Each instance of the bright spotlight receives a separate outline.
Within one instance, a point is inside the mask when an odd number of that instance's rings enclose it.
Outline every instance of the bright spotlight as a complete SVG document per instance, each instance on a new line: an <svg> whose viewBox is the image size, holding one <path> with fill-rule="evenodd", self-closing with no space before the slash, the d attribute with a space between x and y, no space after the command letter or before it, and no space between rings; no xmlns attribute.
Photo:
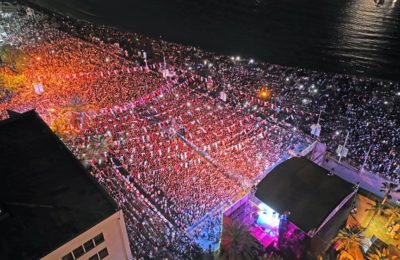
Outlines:
<svg viewBox="0 0 400 260"><path fill-rule="evenodd" d="M264 86L264 87L261 88L258 93L258 97L261 99L265 99L264 100L269 98L271 94L269 89L268 88Z"/></svg>

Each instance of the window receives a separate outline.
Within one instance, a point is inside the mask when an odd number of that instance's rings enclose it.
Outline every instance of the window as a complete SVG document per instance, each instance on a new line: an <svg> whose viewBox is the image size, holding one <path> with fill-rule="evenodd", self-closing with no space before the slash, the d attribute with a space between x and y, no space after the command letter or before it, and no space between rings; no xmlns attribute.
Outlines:
<svg viewBox="0 0 400 260"><path fill-rule="evenodd" d="M74 260L79 258L86 253L95 247L105 241L103 234L104 233L100 233L92 239L87 241L82 245L76 248L71 252L62 257L61 260ZM107 248L105 248L101 250L101 251L94 255L89 258L89 260L98 260L103 259L109 255L108 252Z"/></svg>
<svg viewBox="0 0 400 260"><path fill-rule="evenodd" d="M87 260L100 260L97 254L96 254L92 256Z"/></svg>
<svg viewBox="0 0 400 260"><path fill-rule="evenodd" d="M108 252L107 248L102 249L100 252L99 250L98 256L99 254L100 259L104 259L107 255L108 257Z"/></svg>
<svg viewBox="0 0 400 260"><path fill-rule="evenodd" d="M63 260L74 260L72 253L71 252L61 258Z"/></svg>
<svg viewBox="0 0 400 260"><path fill-rule="evenodd" d="M84 245L85 252L87 252L95 247L93 240L90 240L85 243L84 243L83 247Z"/></svg>
<svg viewBox="0 0 400 260"><path fill-rule="evenodd" d="M103 242L104 242L104 238L103 233L100 233L100 234L93 238L94 242L95 242L96 246Z"/></svg>
<svg viewBox="0 0 400 260"><path fill-rule="evenodd" d="M82 246L79 246L79 247L73 250L73 253L76 259L83 255L85 252Z"/></svg>

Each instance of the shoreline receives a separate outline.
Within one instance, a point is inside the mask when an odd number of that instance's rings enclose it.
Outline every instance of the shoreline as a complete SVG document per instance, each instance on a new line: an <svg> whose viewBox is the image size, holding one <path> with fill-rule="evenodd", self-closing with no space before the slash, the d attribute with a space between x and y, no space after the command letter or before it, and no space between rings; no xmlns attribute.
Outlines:
<svg viewBox="0 0 400 260"><path fill-rule="evenodd" d="M314 89L315 85L322 84L322 89L335 97L340 90L358 91L361 86L370 85L381 99L380 93L385 94L380 84L385 82L376 79L345 74L326 73L294 67L275 65L263 62L256 62L252 65L249 59L240 58L233 61L234 57L208 52L189 46L189 47L179 44L175 44L162 40L147 37L137 33L125 33L114 27L104 26L92 26L92 23L64 16L47 10L43 12L43 7L37 9L43 13L46 19L52 20L52 17L59 22L58 30L71 36L91 44L95 38L102 39L106 45L113 45L118 42L118 48L127 51L130 47L134 48L133 54L122 58L128 61L142 61L141 57L136 55L137 51L150 50L151 62L157 62L161 64L164 53L171 53L172 57L169 61L178 69L191 70L188 64L195 67L194 73L202 77L208 77L220 82L216 84L215 94L224 87L233 92L238 91L237 97L232 93L232 103L240 102L243 97L253 99L254 92L248 93L238 85L236 90L227 85L229 78L235 74L238 80L246 80L246 77L242 77L241 71L235 72L235 69L242 69L256 77L252 77L253 81L249 87L244 81L244 86L251 88L266 84L272 88L277 88L276 93L287 87L289 92L303 91L303 83ZM308 121L300 126L298 120L309 120L308 115L315 117L325 103L319 104L318 101L322 96L313 97L313 93L318 93L316 88L314 92L302 93L307 98L302 100L286 98L286 93L272 97L270 102L263 102L263 109L272 110L280 116L279 120L289 120L290 125L299 126L304 133L308 133ZM349 118L335 117L337 110L331 108L327 116L331 118L333 123L337 120L345 120ZM334 132L329 127L334 127L328 125L328 131L324 136L329 141L336 142L336 139L329 136ZM392 86L393 81L389 81L391 86L384 86L390 89L398 87L397 82ZM296 115L291 118L283 118L292 112ZM138 42L144 42L134 47L134 36ZM126 37L133 39L127 44L123 41ZM224 70L219 70L219 65L226 66ZM218 66L207 65L207 61ZM330 85L325 85L323 81L328 81ZM311 101L317 104L308 106ZM256 75L260 73L264 75L261 77ZM349 102L357 102L357 100L350 100ZM303 114L307 115L305 119Z"/></svg>
<svg viewBox="0 0 400 260"><path fill-rule="evenodd" d="M60 135L73 153L91 167L92 173L109 191L129 214L139 208L150 209L151 222L161 226L136 226L136 216L132 214L127 222L133 255L140 256L155 252L155 258L163 258L164 253L181 255L195 250L190 243L193 238L181 233L217 207L221 201L231 201L236 197L233 191L247 190L253 180L259 180L272 166L295 152L310 151L315 139L326 144L318 153L334 152L349 129L353 132L349 140L350 155L344 161L359 166L364 158L363 153L373 141L377 143L365 168L388 180L400 182L400 170L397 154L400 133L399 124L400 85L346 74L327 73L295 67L281 66L237 56L229 56L146 36L140 33L129 33L115 27L102 26L30 5L23 4L13 20L17 26L10 27L10 42L31 54L33 58L26 71L27 83L40 83L29 89L25 83L23 91L10 102L4 102L4 109L31 105L48 116L54 131ZM156 250L140 247L154 237L162 240ZM309 129L316 123L323 125L322 136L311 137ZM176 231L180 240L164 250L159 248L177 239L169 233L170 229ZM36 18L23 13L26 6L31 6L37 14ZM126 205L123 198L117 190L133 202ZM146 232L150 238L135 236ZM103 180L111 176L115 177L114 181ZM178 259L183 257L164 257Z"/></svg>
<svg viewBox="0 0 400 260"><path fill-rule="evenodd" d="M53 18L56 14L59 18L68 19L75 23L84 23L91 24L95 26L99 26L107 28L125 33L135 33L144 37L149 38L156 41L161 41L166 42L172 44L176 44L187 47L194 47L200 50L205 53L228 57L232 56L236 56L223 51L221 53L220 51L208 50L207 49L197 45L184 44L171 40L157 37L151 34L145 34L126 28L122 26L106 24L99 21L92 21L86 14L86 18L79 18L75 15L71 16L56 10L52 10L30 0L19 0L16 2L23 6L28 6L34 9L37 9L41 12L45 13L46 15L53 16ZM366 75L366 73L350 73L342 71L322 70L317 69L306 66L296 65L298 66L292 66L284 64L274 63L264 60L259 60L258 61L256 57L257 62L266 65L278 66L283 67L289 69L300 69L304 70L307 74L318 73L320 74L325 73L330 77L336 75L340 75L348 77L356 77L363 80L370 80L378 82L393 83L399 83L400 79L389 79L371 76ZM243 59L250 59L251 57L246 57ZM94 14L93 17L97 17ZM74 9L78 11L78 9ZM83 12L80 13L84 14Z"/></svg>

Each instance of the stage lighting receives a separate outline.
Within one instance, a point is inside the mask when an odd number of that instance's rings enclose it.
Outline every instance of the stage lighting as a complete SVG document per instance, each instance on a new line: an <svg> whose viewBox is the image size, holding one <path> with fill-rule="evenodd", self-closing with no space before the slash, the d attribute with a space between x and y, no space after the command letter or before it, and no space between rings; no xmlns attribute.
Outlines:
<svg viewBox="0 0 400 260"><path fill-rule="evenodd" d="M264 203L260 203L258 206L259 212L258 210L258 214L257 223L262 226L277 227L279 226L280 218L279 219L279 214L276 212L271 208L265 204Z"/></svg>

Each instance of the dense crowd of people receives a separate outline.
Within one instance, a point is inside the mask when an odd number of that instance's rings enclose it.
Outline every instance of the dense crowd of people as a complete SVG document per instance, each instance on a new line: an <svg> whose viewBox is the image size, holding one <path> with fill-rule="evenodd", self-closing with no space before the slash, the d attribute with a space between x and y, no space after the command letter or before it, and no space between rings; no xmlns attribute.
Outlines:
<svg viewBox="0 0 400 260"><path fill-rule="evenodd" d="M226 201L241 189L240 184L250 183L275 162L292 146L295 140L307 142L289 131L234 110L225 104L193 92L188 92L186 87L180 87L150 101L146 105L119 112L112 111L95 116L88 127L84 129L80 139L75 139L71 147L75 147L77 155L84 155L88 148L96 145L91 143L101 139L111 138L111 142L108 148L111 152L106 157L112 156L125 165L133 180L137 182L149 193L165 212L176 221L179 227L189 227L199 218L222 202Z"/></svg>
<svg viewBox="0 0 400 260"><path fill-rule="evenodd" d="M131 245L132 253L136 259L146 259L150 258L159 259L191 259L197 258L201 252L199 250L186 236L181 236L169 225L163 220L152 204L147 201L133 185L129 184L129 182L114 166L112 160L108 159L100 164L94 163L90 168L92 173L96 178L105 188L110 195L115 199L119 206L123 209L129 238Z"/></svg>
<svg viewBox="0 0 400 260"><path fill-rule="evenodd" d="M370 146L370 152L366 168L394 182L400 182L399 142L399 116L400 88L398 83L290 68L205 52L198 48L176 44L110 28L72 20L52 14L47 15L36 12L35 17L20 13L0 22L11 26L5 27L9 43L18 48L30 57L29 62L19 73L23 76L24 86L11 90L0 85L0 104L1 118L6 116L6 109L21 111L35 108L51 126L61 114L75 115L66 123L75 129L74 133L61 136L77 157L85 161L93 174L124 211L133 254L139 258L190 258L199 252L184 232L195 224L193 236L215 241L218 236L220 219L216 216L205 220L202 225L197 224L206 214L231 203L236 195L251 188L262 174L298 145L311 144L311 138L307 137L311 123L316 123L320 110L322 130L320 140L326 143L332 154L349 130L348 147L350 151L348 160L357 167L361 165ZM268 89L269 96L257 98L261 86Z"/></svg>
<svg viewBox="0 0 400 260"><path fill-rule="evenodd" d="M251 59L243 59L239 57L229 57L203 51L199 48L170 43L159 40L154 40L131 33L123 33L111 28L103 27L92 31L90 26L83 24L78 28L74 28L76 32L85 35L90 31L92 36L108 35L103 40L110 43L119 43L130 54L129 58L138 58L137 53L141 50L146 50L148 54L148 59L157 62L162 61L164 57L168 62L185 70L208 79L212 79L214 84L209 84L203 89L213 95L217 95L220 91L224 91L228 96L228 101L235 106L246 106L257 93L262 86L266 86L272 93L267 106L258 105L254 109L257 114L288 123L294 127L308 133L310 129L310 125L317 122L318 115L322 110L322 132L320 137L321 141L327 143L330 152L334 153L339 144L343 144L347 130L349 133L348 147L350 151L347 160L356 167L360 167L370 146L372 145L365 167L370 170L391 181L399 182L400 165L399 156L399 119L400 83L381 80L338 74L318 72L257 62Z"/></svg>
<svg viewBox="0 0 400 260"><path fill-rule="evenodd" d="M10 99L0 105L3 112L8 106L22 110L37 108L42 114L46 114L48 109L55 109L66 108L74 106L78 109L85 110L92 109L107 108L113 105L124 103L143 96L153 91L166 82L160 74L150 70L144 71L142 67L117 55L117 46L100 45L87 42L71 36L53 27L39 18L30 19L22 20L18 20L20 24L17 36L12 38L10 43L17 46L30 57L28 66L24 67L22 73L25 77L25 83L28 87L17 89L18 98ZM34 85L42 84L44 92L39 95L34 91ZM36 40L27 40L31 38Z"/></svg>

